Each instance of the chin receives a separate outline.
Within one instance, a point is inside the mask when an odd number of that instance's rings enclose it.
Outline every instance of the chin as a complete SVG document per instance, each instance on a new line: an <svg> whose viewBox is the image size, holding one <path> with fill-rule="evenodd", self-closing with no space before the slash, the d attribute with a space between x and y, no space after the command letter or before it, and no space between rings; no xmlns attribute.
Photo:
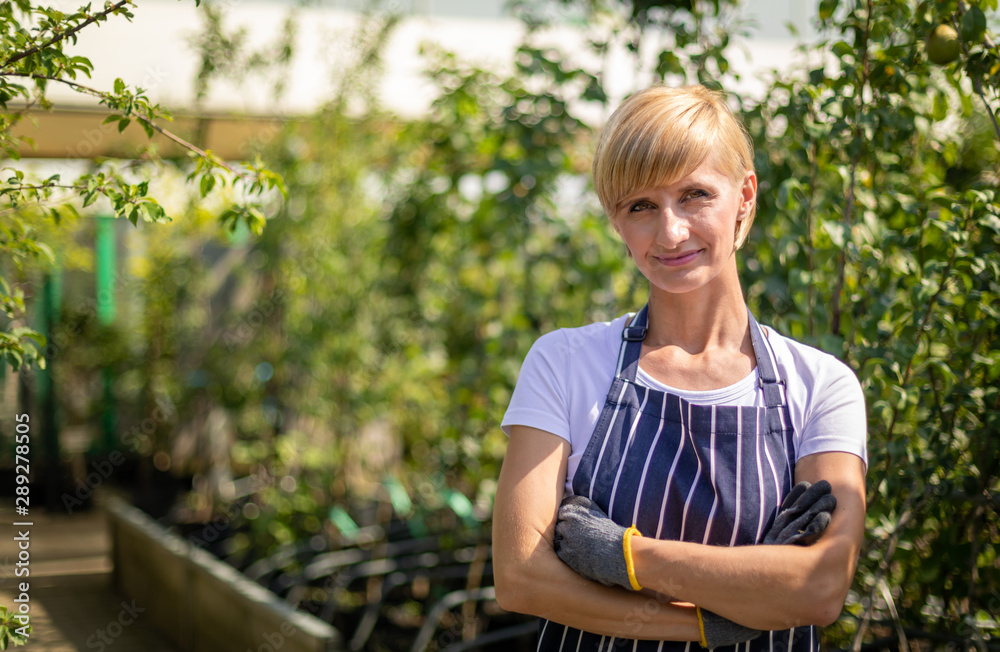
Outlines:
<svg viewBox="0 0 1000 652"><path fill-rule="evenodd" d="M647 277L650 282L651 290L654 289L660 292L670 294L686 294L704 287L705 283L696 281L680 282L658 282Z"/></svg>

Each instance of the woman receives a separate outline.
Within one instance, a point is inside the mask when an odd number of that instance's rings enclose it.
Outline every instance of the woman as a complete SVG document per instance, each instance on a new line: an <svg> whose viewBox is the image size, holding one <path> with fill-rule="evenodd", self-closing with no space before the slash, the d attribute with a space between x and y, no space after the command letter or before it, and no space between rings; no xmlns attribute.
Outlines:
<svg viewBox="0 0 1000 652"><path fill-rule="evenodd" d="M593 161L594 185L611 223L649 284L649 303L633 315L542 335L527 355L502 426L510 439L498 486L494 517L494 563L497 599L505 609L541 616L539 650L672 649L735 644L746 650L819 650L816 629L838 618L854 573L863 535L866 456L866 420L863 395L855 375L837 359L758 325L746 309L734 253L745 240L754 216L757 185L749 137L717 93L697 86L681 88L652 87L627 99L604 126ZM823 535L812 545L782 545L796 541L777 532L792 515L782 508L820 494L787 495L798 482L825 486L828 480L837 508L816 531ZM809 518L832 507L811 502L803 507Z"/></svg>

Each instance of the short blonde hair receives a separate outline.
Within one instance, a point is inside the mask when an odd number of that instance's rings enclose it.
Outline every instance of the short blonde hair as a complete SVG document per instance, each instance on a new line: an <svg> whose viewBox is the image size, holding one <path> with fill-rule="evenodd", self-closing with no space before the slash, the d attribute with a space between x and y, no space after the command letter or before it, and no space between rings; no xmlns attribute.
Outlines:
<svg viewBox="0 0 1000 652"><path fill-rule="evenodd" d="M712 153L721 172L738 184L742 181L747 171L754 171L752 142L744 127L727 106L724 94L698 85L671 87L657 85L631 95L615 110L602 130L596 149L592 169L595 189L606 214L612 216L618 203L631 193L656 185L672 183L690 173ZM736 248L741 247L748 233L757 208L754 204L749 215L739 223L736 234Z"/></svg>

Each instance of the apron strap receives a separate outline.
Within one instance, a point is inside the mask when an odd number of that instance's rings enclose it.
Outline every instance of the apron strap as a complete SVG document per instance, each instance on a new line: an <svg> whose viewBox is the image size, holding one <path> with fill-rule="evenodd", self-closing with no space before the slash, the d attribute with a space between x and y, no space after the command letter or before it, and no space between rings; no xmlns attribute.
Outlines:
<svg viewBox="0 0 1000 652"><path fill-rule="evenodd" d="M778 407L786 404L785 389L785 381L777 375L777 361L770 343L763 333L762 329L748 309L748 316L750 327L751 340L758 368L758 383L764 392L765 406L770 407Z"/></svg>
<svg viewBox="0 0 1000 652"><path fill-rule="evenodd" d="M785 381L777 375L777 363L773 351L761 328L748 308L747 312L749 321L751 340L758 369L758 383L764 394L766 407L778 407L786 404L784 388ZM648 302L626 325L623 329L616 373L616 377L634 382L636 377L642 344L648 330Z"/></svg>
<svg viewBox="0 0 1000 652"><path fill-rule="evenodd" d="M648 302L626 325L622 332L622 339L616 372L616 377L631 381L635 381L642 344L648 330Z"/></svg>

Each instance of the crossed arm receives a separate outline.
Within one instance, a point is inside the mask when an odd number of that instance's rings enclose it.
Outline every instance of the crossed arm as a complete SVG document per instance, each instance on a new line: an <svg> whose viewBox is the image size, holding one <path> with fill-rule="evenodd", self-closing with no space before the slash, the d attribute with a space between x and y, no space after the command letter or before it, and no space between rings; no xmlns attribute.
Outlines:
<svg viewBox="0 0 1000 652"><path fill-rule="evenodd" d="M693 603L743 625L762 630L782 629L809 624L828 625L838 618L855 569L863 535L864 511L864 474L862 460L848 453L822 453L801 458L796 467L796 481L829 480L838 503L832 521L821 539L811 546L763 546L721 547L633 536L632 543L636 574L640 584L654 591L636 593L586 580L560 561L554 552L553 539L570 449L565 439L527 426L513 426L498 486L494 515L494 566L498 603L507 610L529 613L594 633L644 639L692 641L700 640Z"/></svg>

